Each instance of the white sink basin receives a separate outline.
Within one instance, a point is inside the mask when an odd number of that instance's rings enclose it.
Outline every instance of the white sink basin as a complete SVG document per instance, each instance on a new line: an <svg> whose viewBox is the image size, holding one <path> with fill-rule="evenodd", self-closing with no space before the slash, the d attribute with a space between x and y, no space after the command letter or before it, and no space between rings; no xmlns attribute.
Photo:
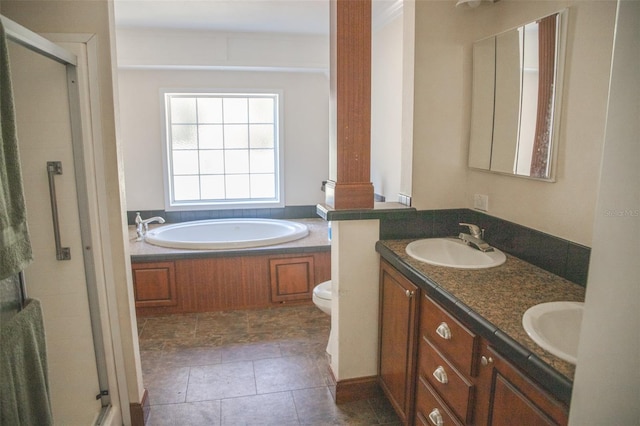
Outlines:
<svg viewBox="0 0 640 426"><path fill-rule="evenodd" d="M530 308L524 313L522 321L524 329L528 334L538 345L552 354L572 364L576 364L576 358L584 304L580 302L573 302L563 301L538 304Z"/></svg>
<svg viewBox="0 0 640 426"><path fill-rule="evenodd" d="M430 238L414 241L407 245L406 249L406 253L414 259L433 265L464 269L478 269L489 268L501 265L506 261L506 257L504 253L496 249L488 252L483 252L467 245L459 239L451 238Z"/></svg>

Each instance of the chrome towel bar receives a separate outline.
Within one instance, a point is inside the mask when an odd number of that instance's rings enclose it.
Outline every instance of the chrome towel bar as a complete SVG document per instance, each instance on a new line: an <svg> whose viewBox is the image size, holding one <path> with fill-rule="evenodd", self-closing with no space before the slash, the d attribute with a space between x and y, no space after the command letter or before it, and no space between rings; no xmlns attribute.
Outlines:
<svg viewBox="0 0 640 426"><path fill-rule="evenodd" d="M70 247L61 247L60 231L56 192L54 177L54 175L62 175L62 163L59 161L47 161L47 169L51 204L51 208L53 223L53 227L56 251L56 260L70 260L71 256Z"/></svg>

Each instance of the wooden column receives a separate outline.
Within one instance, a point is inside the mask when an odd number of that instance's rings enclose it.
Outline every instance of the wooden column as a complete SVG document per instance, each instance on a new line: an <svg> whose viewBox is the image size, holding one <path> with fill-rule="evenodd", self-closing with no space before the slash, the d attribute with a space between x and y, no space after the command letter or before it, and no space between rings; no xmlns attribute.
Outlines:
<svg viewBox="0 0 640 426"><path fill-rule="evenodd" d="M538 20L538 33L539 57L538 62L539 70L537 116L532 159L530 170L530 177L548 178L548 163L550 155L549 149L550 147L553 116L555 70L557 14Z"/></svg>
<svg viewBox="0 0 640 426"><path fill-rule="evenodd" d="M327 183L325 203L333 209L346 209L373 208L373 186L370 180L371 149L370 145L371 99L371 0L331 0L331 61L330 156L330 179Z"/></svg>

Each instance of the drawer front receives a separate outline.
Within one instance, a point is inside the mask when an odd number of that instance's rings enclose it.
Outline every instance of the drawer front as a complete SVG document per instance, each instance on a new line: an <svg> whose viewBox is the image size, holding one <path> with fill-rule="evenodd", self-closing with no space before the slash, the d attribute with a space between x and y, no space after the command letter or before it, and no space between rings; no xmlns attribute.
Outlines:
<svg viewBox="0 0 640 426"><path fill-rule="evenodd" d="M432 387L442 398L456 415L467 423L471 421L474 390L473 384L457 371L437 350L432 344L422 337L420 344L419 361L419 375L427 380Z"/></svg>
<svg viewBox="0 0 640 426"><path fill-rule="evenodd" d="M425 296L422 300L421 319L421 333L431 342L455 365L465 374L473 377L476 373L475 369L474 356L476 352L476 336L463 325L451 316L432 300Z"/></svg>
<svg viewBox="0 0 640 426"><path fill-rule="evenodd" d="M416 403L415 426L438 426L439 423L441 426L456 425L462 425L449 411L446 407L445 403L438 397L425 380L424 378L419 377L416 389Z"/></svg>

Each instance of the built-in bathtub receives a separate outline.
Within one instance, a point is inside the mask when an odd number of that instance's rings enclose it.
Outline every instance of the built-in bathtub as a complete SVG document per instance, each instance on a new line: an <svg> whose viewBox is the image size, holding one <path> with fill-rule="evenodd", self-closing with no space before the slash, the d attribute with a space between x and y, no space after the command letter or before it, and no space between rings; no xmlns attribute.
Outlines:
<svg viewBox="0 0 640 426"><path fill-rule="evenodd" d="M252 243L250 247L242 247L237 244L224 248L168 247L155 245L148 241L136 241L136 226L129 226L129 233L136 312L141 316L272 307L295 303L311 303L312 290L318 283L331 279L331 248L327 233L327 222L319 218L276 221L284 224L293 223L296 229L305 229L307 234L285 242L270 242L263 245ZM206 222L219 224L255 221L251 219L217 220L211 221L199 221L165 225L151 225L147 237L160 234L160 230L166 229L184 232L188 225L199 225ZM196 227L190 230L203 235L205 228ZM172 238L182 242L182 237ZM265 223L265 219L259 219L259 223ZM244 237L236 239L244 241Z"/></svg>
<svg viewBox="0 0 640 426"><path fill-rule="evenodd" d="M235 219L219 219L188 222L164 226L148 231L145 237L146 242L163 247L183 249L211 249L218 250L267 246L279 244L297 240L306 237L309 233L308 227L303 223L284 220L252 218L239 218Z"/></svg>

